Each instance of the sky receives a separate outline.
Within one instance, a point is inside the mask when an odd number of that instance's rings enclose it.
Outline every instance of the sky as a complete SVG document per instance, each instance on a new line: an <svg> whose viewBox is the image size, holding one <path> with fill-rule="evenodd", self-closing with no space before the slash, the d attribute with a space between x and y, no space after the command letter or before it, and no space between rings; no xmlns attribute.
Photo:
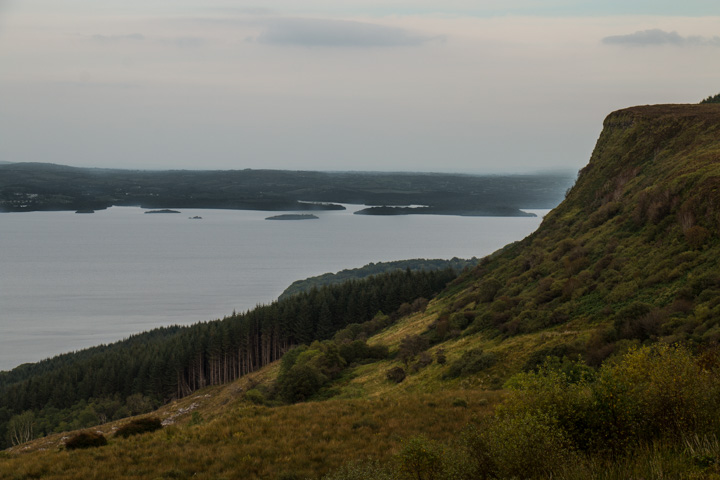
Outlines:
<svg viewBox="0 0 720 480"><path fill-rule="evenodd" d="M720 91L720 1L613 0L266 0L262 2L219 0L0 0L0 162L49 162L76 166L155 169L247 169L423 171L478 173L515 173L581 169L588 161L607 113L627 106L663 103L695 103Z"/></svg>

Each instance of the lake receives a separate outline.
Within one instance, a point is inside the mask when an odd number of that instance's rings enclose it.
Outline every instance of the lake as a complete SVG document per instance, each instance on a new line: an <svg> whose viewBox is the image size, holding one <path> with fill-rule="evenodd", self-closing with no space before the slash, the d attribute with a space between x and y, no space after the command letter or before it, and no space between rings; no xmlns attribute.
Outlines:
<svg viewBox="0 0 720 480"><path fill-rule="evenodd" d="M7 370L26 362L33 362L61 353L120 340L132 334L162 326L211 320L272 301L295 280L375 262L419 258L482 257L535 231L547 210L532 211L539 217L376 216L352 215L363 206L346 205L346 211L313 212L320 219L293 221L268 221L264 219L282 212L183 209L179 214L146 214L138 207L115 207L89 215L65 212L0 213L0 370Z"/></svg>

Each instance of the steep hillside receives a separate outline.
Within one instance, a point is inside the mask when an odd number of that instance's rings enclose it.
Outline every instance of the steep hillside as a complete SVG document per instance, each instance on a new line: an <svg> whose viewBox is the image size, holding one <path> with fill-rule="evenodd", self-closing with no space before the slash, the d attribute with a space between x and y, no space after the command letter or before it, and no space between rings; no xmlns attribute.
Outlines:
<svg viewBox="0 0 720 480"><path fill-rule="evenodd" d="M455 288L438 325L460 313L473 321L464 333L481 332L486 337L506 338L546 330L566 333L571 340L553 343L546 352L560 356L581 353L594 365L627 343L651 340L715 342L720 338L720 285L718 228L720 224L720 105L664 105L624 109L608 116L589 164L580 172L577 182L562 204L547 215L537 232L483 262ZM595 330L592 336L573 335L579 330Z"/></svg>

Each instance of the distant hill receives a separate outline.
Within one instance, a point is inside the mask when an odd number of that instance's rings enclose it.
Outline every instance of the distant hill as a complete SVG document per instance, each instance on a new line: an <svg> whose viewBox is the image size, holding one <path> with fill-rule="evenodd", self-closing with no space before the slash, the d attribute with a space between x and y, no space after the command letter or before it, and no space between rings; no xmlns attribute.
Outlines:
<svg viewBox="0 0 720 480"><path fill-rule="evenodd" d="M407 269L413 271L424 270L429 271L450 268L458 272L458 273L467 268L474 267L480 259L473 258L468 260L454 258L450 260L432 259L417 259L372 263L359 268L351 269L346 269L336 273L329 273L296 281L286 288L278 298L280 300L299 293L323 286L342 283L347 281L362 279L374 275Z"/></svg>
<svg viewBox="0 0 720 480"><path fill-rule="evenodd" d="M15 163L0 166L0 211L10 211L103 209L113 205L138 205L147 208L220 208L277 211L303 211L344 209L338 203L392 206L425 205L435 214L492 215L525 215L520 208L552 208L560 202L564 193L574 180L574 175L558 173L523 175L463 175L432 173L322 172L269 170L193 171L186 170L146 171L78 168L44 163ZM409 210L403 213L423 213Z"/></svg>

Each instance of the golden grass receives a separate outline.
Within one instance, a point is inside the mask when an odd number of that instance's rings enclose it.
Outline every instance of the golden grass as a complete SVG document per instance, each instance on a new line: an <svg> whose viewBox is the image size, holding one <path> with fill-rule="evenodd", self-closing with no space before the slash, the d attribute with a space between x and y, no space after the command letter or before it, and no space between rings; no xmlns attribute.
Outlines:
<svg viewBox="0 0 720 480"><path fill-rule="evenodd" d="M196 425L188 425L189 412L175 424L153 433L122 439L110 437L108 446L89 450L67 451L60 446L60 437L32 443L31 454L7 453L0 457L0 478L17 479L38 478L64 480L83 478L94 479L196 478L201 479L244 478L274 478L290 472L303 476L317 477L353 459L370 458L388 460L401 445L401 440L419 434L440 440L452 439L475 415L487 414L500 397L500 393L475 390L450 390L445 392L389 395L360 399L338 399L278 407L255 406L242 401L238 395L239 385L234 384L223 388L206 389L191 397L158 412L161 416L193 404L203 403L197 409L206 421ZM459 398L467 402L467 408L453 405ZM113 424L96 429L111 432Z"/></svg>

